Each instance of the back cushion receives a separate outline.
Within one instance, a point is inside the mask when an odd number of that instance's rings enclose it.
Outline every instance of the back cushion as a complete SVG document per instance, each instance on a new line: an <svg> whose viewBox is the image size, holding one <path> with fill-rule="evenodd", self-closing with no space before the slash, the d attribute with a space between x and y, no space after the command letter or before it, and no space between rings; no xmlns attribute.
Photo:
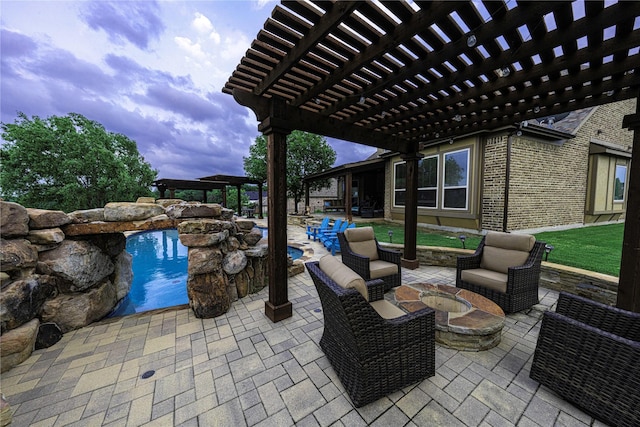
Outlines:
<svg viewBox="0 0 640 427"><path fill-rule="evenodd" d="M485 245L499 248L519 251L530 252L534 246L536 240L534 236L525 234L515 234L489 231L485 238Z"/></svg>
<svg viewBox="0 0 640 427"><path fill-rule="evenodd" d="M344 231L345 238L349 242L349 246L353 252L366 257L373 261L378 259L378 255L374 232L372 227L361 227L359 228L352 228Z"/></svg>
<svg viewBox="0 0 640 427"><path fill-rule="evenodd" d="M505 233L501 232L489 232L486 236L480 267L484 269L500 272L505 274L509 273L507 268L522 265L525 263L535 243L535 237L530 235Z"/></svg>
<svg viewBox="0 0 640 427"><path fill-rule="evenodd" d="M322 271L341 287L346 289L355 288L368 302L368 291L364 279L348 267L335 257L331 255L324 255L319 261L319 266Z"/></svg>

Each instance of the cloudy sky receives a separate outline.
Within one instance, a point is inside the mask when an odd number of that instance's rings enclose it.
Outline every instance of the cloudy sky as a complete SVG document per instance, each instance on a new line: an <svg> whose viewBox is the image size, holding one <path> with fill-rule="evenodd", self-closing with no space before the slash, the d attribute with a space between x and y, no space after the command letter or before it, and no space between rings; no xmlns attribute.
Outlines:
<svg viewBox="0 0 640 427"><path fill-rule="evenodd" d="M268 0L204 1L23 1L1 0L0 5L1 48L0 121L13 124L18 112L41 117L79 113L104 125L107 130L123 134L136 141L140 152L158 173L158 178L193 179L214 174L244 175L242 160L258 133L256 119L251 111L235 103L232 97L220 91L273 9L276 3ZM365 159L375 149L328 138L338 155L336 165Z"/></svg>

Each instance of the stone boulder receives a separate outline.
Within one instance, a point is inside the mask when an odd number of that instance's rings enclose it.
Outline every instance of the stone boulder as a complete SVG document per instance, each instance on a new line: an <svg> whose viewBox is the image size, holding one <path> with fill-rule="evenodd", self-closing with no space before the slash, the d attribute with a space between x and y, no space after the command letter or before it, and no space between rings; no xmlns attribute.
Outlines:
<svg viewBox="0 0 640 427"><path fill-rule="evenodd" d="M56 248L50 251L41 253L40 257L40 261L46 264L54 274L64 279L68 282L66 286L60 285L60 292L73 292L82 291L92 287L114 272L114 265L109 256L108 256L96 246L87 241L75 241L67 239Z"/></svg>
<svg viewBox="0 0 640 427"><path fill-rule="evenodd" d="M62 331L58 325L52 322L40 323L35 344L35 350L40 349L47 348L58 342L62 338L63 334Z"/></svg>
<svg viewBox="0 0 640 427"><path fill-rule="evenodd" d="M64 212L62 211L44 210L42 209L26 208L30 219L29 224L29 229L46 229L59 227L71 223L72 219Z"/></svg>
<svg viewBox="0 0 640 427"><path fill-rule="evenodd" d="M155 198L153 197L138 197L136 201L136 203L155 203Z"/></svg>
<svg viewBox="0 0 640 427"><path fill-rule="evenodd" d="M223 221L215 219L204 219L200 220L189 220L179 223L177 229L179 234L206 234L222 232L226 230L231 236L233 227L233 223L229 221Z"/></svg>
<svg viewBox="0 0 640 427"><path fill-rule="evenodd" d="M74 211L68 214L68 215L72 220L73 223L81 223L92 222L105 221L104 212L104 208L97 208L93 209Z"/></svg>
<svg viewBox="0 0 640 427"><path fill-rule="evenodd" d="M219 244L229 238L229 230L225 230L216 233L204 234L179 234L179 239L182 244L188 248L193 247L203 247L215 245Z"/></svg>
<svg viewBox="0 0 640 427"><path fill-rule="evenodd" d="M196 317L201 318L211 318L219 316L227 312L231 305L231 301L229 297L227 289L229 285L227 277L222 271L218 271L205 274L190 276L187 282L187 291L189 299L189 304Z"/></svg>
<svg viewBox="0 0 640 427"><path fill-rule="evenodd" d="M34 349L39 326L39 319L34 319L29 322L0 336L0 372L6 372L24 361L30 356Z"/></svg>
<svg viewBox="0 0 640 427"><path fill-rule="evenodd" d="M29 216L26 208L16 203L10 202L0 201L0 235L4 238L11 238L25 236L29 233Z"/></svg>
<svg viewBox="0 0 640 427"><path fill-rule="evenodd" d="M185 202L181 199L157 199L155 204L158 204L166 208L172 205L177 204L183 203Z"/></svg>
<svg viewBox="0 0 640 427"><path fill-rule="evenodd" d="M190 204L183 203L179 204L175 204L171 205L166 208L166 213L169 218L208 218L212 217L216 218L221 216L222 207L218 204L203 204L199 203L195 204Z"/></svg>
<svg viewBox="0 0 640 427"><path fill-rule="evenodd" d="M256 225L254 221L245 219L237 219L235 222L238 229L244 232L247 232L252 230L255 226Z"/></svg>
<svg viewBox="0 0 640 427"><path fill-rule="evenodd" d="M41 318L43 322L52 322L57 324L63 333L86 326L93 322L101 319L112 311L116 304L116 291L115 287L109 280L105 280L102 284L86 292L71 294L61 294L56 297L45 302L41 311Z"/></svg>
<svg viewBox="0 0 640 427"><path fill-rule="evenodd" d="M104 208L104 220L108 222L137 221L151 218L165 213L165 208L159 204L151 203L110 202Z"/></svg>
<svg viewBox="0 0 640 427"><path fill-rule="evenodd" d="M220 249L213 247L195 247L193 248L189 248L188 253L188 264L187 271L189 275L198 275L210 273L221 270L223 255Z"/></svg>
<svg viewBox="0 0 640 427"><path fill-rule="evenodd" d="M227 253L223 259L222 266L225 272L230 275L237 274L245 268L247 264L247 258L244 251L237 250L232 252Z"/></svg>
<svg viewBox="0 0 640 427"><path fill-rule="evenodd" d="M256 227L255 227L248 233L244 233L243 238L244 242L249 246L254 246L263 238L262 231L262 230Z"/></svg>
<svg viewBox="0 0 640 427"><path fill-rule="evenodd" d="M57 282L55 277L34 275L25 279L14 281L3 287L0 296L0 330L3 334L9 330L14 329L31 320L38 315L42 306L46 300L55 295Z"/></svg>
<svg viewBox="0 0 640 427"><path fill-rule="evenodd" d="M230 221L233 219L234 215L234 211L231 209L223 208L221 212L221 219L226 221Z"/></svg>
<svg viewBox="0 0 640 427"><path fill-rule="evenodd" d="M121 252L115 259L115 268L113 278L113 282L116 289L116 300L119 301L123 299L130 291L133 279L132 264L132 255L125 251Z"/></svg>
<svg viewBox="0 0 640 427"><path fill-rule="evenodd" d="M36 247L31 244L27 239L14 239L8 240L0 239L0 271L7 272L22 269L34 268L38 261L38 252Z"/></svg>
<svg viewBox="0 0 640 427"><path fill-rule="evenodd" d="M34 245L43 245L47 248L51 249L50 245L56 245L60 243L65 239L65 235L60 228L55 228L30 230L26 238Z"/></svg>

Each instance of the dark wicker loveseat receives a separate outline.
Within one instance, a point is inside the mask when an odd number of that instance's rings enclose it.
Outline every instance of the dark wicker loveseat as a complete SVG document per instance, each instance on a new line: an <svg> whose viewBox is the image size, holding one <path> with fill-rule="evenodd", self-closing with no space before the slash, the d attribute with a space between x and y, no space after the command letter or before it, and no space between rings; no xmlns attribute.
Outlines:
<svg viewBox="0 0 640 427"><path fill-rule="evenodd" d="M355 288L344 288L331 279L320 267L318 261L306 263L306 267L317 289L324 314L324 329L320 345L337 374L355 406L360 407L416 382L435 375L435 315L433 310L428 308L394 318L384 318L371 306L381 303L391 304L383 298L384 293L382 280L376 280L366 283L370 303Z"/></svg>
<svg viewBox="0 0 640 427"><path fill-rule="evenodd" d="M608 424L618 426L640 426L640 314L627 311L595 302L585 298L561 292L555 313L545 311L531 368L530 377L553 390L565 399Z"/></svg>
<svg viewBox="0 0 640 427"><path fill-rule="evenodd" d="M401 284L401 255L399 251L382 248L375 237L372 227L361 227L347 230L343 233L338 233L338 239L340 244L342 259L343 263L360 275L366 281L374 279L382 279L385 283L385 291L386 291Z"/></svg>
<svg viewBox="0 0 640 427"><path fill-rule="evenodd" d="M535 236L497 232L489 232L481 241L474 254L469 256L458 256L457 264L456 286L480 294L498 304L507 314L524 310L538 303L538 292L542 255L544 251L545 243L535 240Z"/></svg>

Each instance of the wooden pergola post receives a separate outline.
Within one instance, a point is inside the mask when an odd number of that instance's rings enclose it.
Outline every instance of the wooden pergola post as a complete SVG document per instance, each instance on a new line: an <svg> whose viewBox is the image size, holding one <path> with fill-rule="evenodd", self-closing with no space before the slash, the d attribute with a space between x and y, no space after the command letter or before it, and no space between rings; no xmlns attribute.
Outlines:
<svg viewBox="0 0 640 427"><path fill-rule="evenodd" d="M286 165L287 147L286 138L290 130L276 128L271 125L271 116L261 123L259 130L267 137L267 183L269 191L268 204L268 253L267 257L269 269L268 273L269 287L269 300L265 302L265 314L272 322L277 322L292 316L292 305L288 298L287 244L287 204Z"/></svg>
<svg viewBox="0 0 640 427"><path fill-rule="evenodd" d="M352 175L351 171L348 171L345 176L345 195L344 193L345 216L348 222L352 222L353 219L352 214L352 199L351 195L352 191Z"/></svg>
<svg viewBox="0 0 640 427"><path fill-rule="evenodd" d="M417 210L418 162L423 156L417 151L404 155L400 157L406 162L406 189L405 208L404 231L405 235L404 244L404 253L401 261L403 267L410 269L416 269L420 266L417 257Z"/></svg>
<svg viewBox="0 0 640 427"><path fill-rule="evenodd" d="M625 116L622 126L634 131L631 165L629 176L629 183L624 232L617 300L616 305L620 308L640 313L640 95L636 103L636 114Z"/></svg>
<svg viewBox="0 0 640 427"><path fill-rule="evenodd" d="M258 203L259 213L258 217L262 219L264 218L263 213L263 184L261 183L259 184L258 185L258 194L259 198Z"/></svg>
<svg viewBox="0 0 640 427"><path fill-rule="evenodd" d="M238 185L236 186L237 190L237 211L238 215L240 215L242 214L241 203L241 185Z"/></svg>

